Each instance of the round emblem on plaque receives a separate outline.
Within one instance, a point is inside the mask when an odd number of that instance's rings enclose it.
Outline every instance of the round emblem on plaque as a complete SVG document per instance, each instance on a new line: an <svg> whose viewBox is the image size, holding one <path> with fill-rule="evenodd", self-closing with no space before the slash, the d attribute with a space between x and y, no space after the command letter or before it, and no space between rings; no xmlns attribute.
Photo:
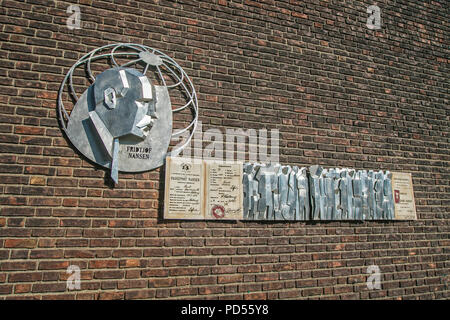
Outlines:
<svg viewBox="0 0 450 320"><path fill-rule="evenodd" d="M224 217L225 215L225 210L223 206L219 205L214 205L211 210L212 215L216 218L219 219Z"/></svg>
<svg viewBox="0 0 450 320"><path fill-rule="evenodd" d="M78 60L68 71L60 87L58 94L58 115L61 127L75 148L90 160L104 167L111 169L111 176L114 182L118 183L118 172L141 172L154 169L162 165L167 155L175 156L189 143L197 125L198 107L196 92L190 79L183 69L171 58L158 50L139 44L121 44L105 45L88 53ZM183 110L192 117L192 121L180 129L173 129L173 117L175 113L183 113ZM183 143L169 151L170 140L182 136Z"/></svg>

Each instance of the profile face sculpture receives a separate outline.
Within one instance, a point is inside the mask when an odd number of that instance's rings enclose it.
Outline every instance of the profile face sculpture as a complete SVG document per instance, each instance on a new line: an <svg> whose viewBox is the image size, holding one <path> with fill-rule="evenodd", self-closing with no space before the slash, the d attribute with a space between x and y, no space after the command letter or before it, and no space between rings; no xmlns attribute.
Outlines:
<svg viewBox="0 0 450 320"><path fill-rule="evenodd" d="M90 160L111 170L111 177L114 182L118 183L118 172L139 172L151 170L163 165L167 155L176 155L189 143L197 124L198 114L197 97L191 81L182 68L170 57L155 49L139 44L125 44L121 43L108 45L92 50L77 61L70 69L62 83L58 95L58 110L61 127L75 148ZM188 127L172 132L172 115L187 108L193 110L193 119ZM74 70L83 67L92 83L78 98L73 82ZM169 89L179 89L186 98L186 104L173 109ZM91 71L91 61L106 61L110 65L96 76ZM64 107L63 94L67 85L69 95L76 101L70 114ZM171 139L182 135L185 139L182 144L178 145L168 152ZM131 61L118 63L119 56L123 60L131 57Z"/></svg>
<svg viewBox="0 0 450 320"><path fill-rule="evenodd" d="M135 69L118 67L106 70L97 76L96 80L83 94L77 102L70 116L66 131L72 143L88 158L111 169L111 177L114 182L118 183L118 171L142 171L147 168L151 169L159 166L163 163L170 140L172 128L172 122L171 105L168 91L165 87L153 85L145 75Z"/></svg>
<svg viewBox="0 0 450 320"><path fill-rule="evenodd" d="M94 85L95 110L90 112L91 119L95 125L104 125L113 138L117 138L131 134L139 138L144 138L148 135L152 122L156 118L155 105L156 99L153 86L146 76L134 69L126 68L113 68L105 71L98 76ZM97 123L98 118L103 122Z"/></svg>
<svg viewBox="0 0 450 320"><path fill-rule="evenodd" d="M146 76L134 69L126 68L113 68L105 71L98 76L93 86L94 106L89 106L89 117L96 132L103 145L105 153L112 159L111 170L111 177L117 184L118 178L118 154L120 142L119 138L128 136L132 136L141 139L145 139L148 135L150 129L153 122L156 118L155 105L156 99L153 86Z"/></svg>

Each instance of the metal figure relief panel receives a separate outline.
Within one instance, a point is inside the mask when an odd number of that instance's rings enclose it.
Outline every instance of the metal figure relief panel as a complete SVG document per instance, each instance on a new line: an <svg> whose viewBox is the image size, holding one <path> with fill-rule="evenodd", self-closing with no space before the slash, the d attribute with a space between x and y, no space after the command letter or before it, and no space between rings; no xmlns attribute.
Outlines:
<svg viewBox="0 0 450 320"><path fill-rule="evenodd" d="M310 184L312 192L311 200L313 211L312 220L390 220L394 219L394 206L391 181L391 172L358 170L343 168L339 168L323 169L318 166L312 166L310 169Z"/></svg>
<svg viewBox="0 0 450 320"><path fill-rule="evenodd" d="M272 164L267 165L246 163L244 167L243 179L244 197L244 220L394 220L394 201L392 191L392 174L388 171L357 170L344 168L335 168L325 169L317 165L306 168L302 168Z"/></svg>
<svg viewBox="0 0 450 320"><path fill-rule="evenodd" d="M244 220L308 220L310 213L310 202L308 182L307 169L294 166L282 166L278 164L254 164L246 163L244 166L243 181L244 195Z"/></svg>

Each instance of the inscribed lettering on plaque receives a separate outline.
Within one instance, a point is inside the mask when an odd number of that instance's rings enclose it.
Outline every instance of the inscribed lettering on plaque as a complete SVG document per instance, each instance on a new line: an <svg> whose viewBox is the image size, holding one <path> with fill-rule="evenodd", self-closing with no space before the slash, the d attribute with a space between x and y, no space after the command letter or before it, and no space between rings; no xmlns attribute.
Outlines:
<svg viewBox="0 0 450 320"><path fill-rule="evenodd" d="M413 188L412 179L411 173L392 172L392 188L394 201L395 215L395 220L416 220L417 218L416 211Z"/></svg>
<svg viewBox="0 0 450 320"><path fill-rule="evenodd" d="M218 220L241 220L243 217L243 188L242 184L243 168L242 163L221 162L196 160L197 159L174 158L168 157L166 160L166 174L164 219L195 219Z"/></svg>
<svg viewBox="0 0 450 320"><path fill-rule="evenodd" d="M228 162L222 162L204 161L205 171L205 196L206 202L205 215L205 219L224 220L243 220L243 188L242 183L243 167L242 163Z"/></svg>
<svg viewBox="0 0 450 320"><path fill-rule="evenodd" d="M164 219L204 219L203 204L204 185L203 178L203 165L201 160L173 157L166 157L166 164L165 186Z"/></svg>

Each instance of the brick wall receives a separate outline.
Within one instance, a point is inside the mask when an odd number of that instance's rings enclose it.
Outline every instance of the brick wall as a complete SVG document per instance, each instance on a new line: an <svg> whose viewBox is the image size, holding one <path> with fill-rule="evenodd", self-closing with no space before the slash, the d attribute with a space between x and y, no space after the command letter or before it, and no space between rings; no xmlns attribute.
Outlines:
<svg viewBox="0 0 450 320"><path fill-rule="evenodd" d="M23 1L0 0L0 299L23 298L48 299L222 298L441 299L449 298L449 220L450 196L449 173L448 10L446 1L225 1L124 1L79 0L82 16L82 30L69 30L66 25L68 1L27 0ZM161 50L176 60L193 80L199 97L200 115L204 128L278 128L281 134L280 162L286 164L335 166L412 172L418 221L398 222L261 223L173 222L162 220L163 169L140 174L120 174L120 184L112 189L105 181L109 173L95 166L76 153L62 134L56 118L57 89L69 67L84 54L96 47L115 42L141 43ZM382 30L368 30L366 7L377 3L381 9ZM68 265L81 267L81 290L69 291L66 287ZM376 264L381 270L381 290L367 290L367 268Z"/></svg>

